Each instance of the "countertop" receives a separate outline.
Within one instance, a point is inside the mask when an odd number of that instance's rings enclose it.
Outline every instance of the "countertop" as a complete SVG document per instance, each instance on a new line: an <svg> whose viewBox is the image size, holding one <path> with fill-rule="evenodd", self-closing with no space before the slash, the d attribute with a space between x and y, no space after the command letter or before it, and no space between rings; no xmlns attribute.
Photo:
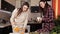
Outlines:
<svg viewBox="0 0 60 34"><path fill-rule="evenodd" d="M2 28L12 25L9 23L5 23L7 24L0 24L0 28ZM27 24L39 24L41 23L34 22L30 22Z"/></svg>
<svg viewBox="0 0 60 34"><path fill-rule="evenodd" d="M9 23L5 23L7 24L0 24L0 28L2 28L12 25Z"/></svg>

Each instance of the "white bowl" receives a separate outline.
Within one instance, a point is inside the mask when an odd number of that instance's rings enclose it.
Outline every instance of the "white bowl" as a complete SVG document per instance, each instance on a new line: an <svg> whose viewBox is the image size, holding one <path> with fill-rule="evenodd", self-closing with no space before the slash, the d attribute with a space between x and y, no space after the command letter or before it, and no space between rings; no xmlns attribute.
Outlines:
<svg viewBox="0 0 60 34"><path fill-rule="evenodd" d="M21 34L19 33L8 33L11 34ZM30 33L26 33L24 34L28 34Z"/></svg>

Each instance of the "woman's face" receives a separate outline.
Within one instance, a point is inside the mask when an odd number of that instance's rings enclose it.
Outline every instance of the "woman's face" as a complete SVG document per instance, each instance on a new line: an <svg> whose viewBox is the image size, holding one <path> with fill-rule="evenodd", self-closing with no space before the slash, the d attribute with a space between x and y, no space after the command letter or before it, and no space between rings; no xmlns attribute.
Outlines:
<svg viewBox="0 0 60 34"><path fill-rule="evenodd" d="M23 9L24 12L28 10L28 6L26 4L25 6L24 4Z"/></svg>
<svg viewBox="0 0 60 34"><path fill-rule="evenodd" d="M45 6L45 2L40 2L39 4L43 9Z"/></svg>

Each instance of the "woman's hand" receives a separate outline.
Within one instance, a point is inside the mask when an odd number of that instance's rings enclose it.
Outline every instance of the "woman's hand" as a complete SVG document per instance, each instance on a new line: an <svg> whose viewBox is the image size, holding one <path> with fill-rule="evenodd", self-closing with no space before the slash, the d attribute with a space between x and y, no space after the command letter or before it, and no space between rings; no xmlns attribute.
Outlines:
<svg viewBox="0 0 60 34"><path fill-rule="evenodd" d="M37 17L36 21L40 23L42 22L42 18L41 17Z"/></svg>
<svg viewBox="0 0 60 34"><path fill-rule="evenodd" d="M24 34L25 32L25 28L22 28L22 30L20 34Z"/></svg>
<svg viewBox="0 0 60 34"><path fill-rule="evenodd" d="M11 24L13 27L16 26L15 22L12 22Z"/></svg>
<svg viewBox="0 0 60 34"><path fill-rule="evenodd" d="M24 33L25 32L25 28L23 28Z"/></svg>
<svg viewBox="0 0 60 34"><path fill-rule="evenodd" d="M35 32L37 32L36 30Z"/></svg>

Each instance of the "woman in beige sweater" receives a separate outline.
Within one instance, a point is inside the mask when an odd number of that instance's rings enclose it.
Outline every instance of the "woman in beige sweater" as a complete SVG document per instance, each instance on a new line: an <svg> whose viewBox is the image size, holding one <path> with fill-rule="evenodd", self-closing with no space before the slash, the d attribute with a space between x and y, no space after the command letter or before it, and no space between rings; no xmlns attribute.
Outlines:
<svg viewBox="0 0 60 34"><path fill-rule="evenodd" d="M22 8L17 8L14 10L10 19L11 25L12 23L13 32L22 32L20 31L25 32L25 29L27 25L28 21L28 17L29 11L28 13L29 4L26 2L24 2L22 6L20 7Z"/></svg>

